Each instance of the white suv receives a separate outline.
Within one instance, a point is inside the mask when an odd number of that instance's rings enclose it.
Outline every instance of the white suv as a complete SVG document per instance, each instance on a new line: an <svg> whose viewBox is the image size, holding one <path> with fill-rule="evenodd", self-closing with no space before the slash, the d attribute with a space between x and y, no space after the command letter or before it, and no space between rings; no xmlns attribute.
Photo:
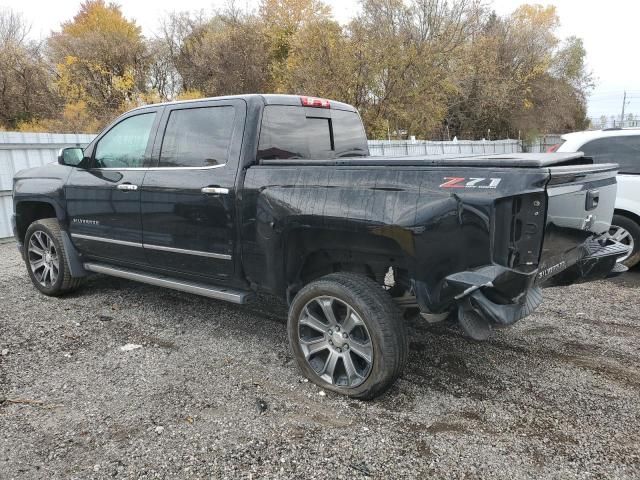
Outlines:
<svg viewBox="0 0 640 480"><path fill-rule="evenodd" d="M640 129L609 129L605 130L576 132L561 136L563 143L552 147L549 151L566 152L573 152L582 151L585 155L593 158L595 163L619 163L620 169L617 178L618 186L615 210L610 233L615 239L632 247L628 255L620 259L628 268L640 263Z"/></svg>

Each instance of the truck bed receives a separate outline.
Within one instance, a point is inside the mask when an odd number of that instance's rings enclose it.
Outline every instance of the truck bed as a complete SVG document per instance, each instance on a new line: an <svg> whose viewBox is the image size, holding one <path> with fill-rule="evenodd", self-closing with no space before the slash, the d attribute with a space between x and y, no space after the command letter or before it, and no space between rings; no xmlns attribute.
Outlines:
<svg viewBox="0 0 640 480"><path fill-rule="evenodd" d="M540 168L558 166L568 166L593 164L593 160L589 157L585 157L582 152L573 152L571 153L522 153L488 154L445 154L418 156L386 157L361 157L341 158L324 160L294 159L262 160L261 165L309 165L348 166L441 166L516 168Z"/></svg>

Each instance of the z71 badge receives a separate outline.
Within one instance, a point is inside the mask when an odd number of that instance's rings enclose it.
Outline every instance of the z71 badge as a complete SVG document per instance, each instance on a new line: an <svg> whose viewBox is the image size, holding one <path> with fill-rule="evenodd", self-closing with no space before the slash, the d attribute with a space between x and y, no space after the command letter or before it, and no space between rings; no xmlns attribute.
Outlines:
<svg viewBox="0 0 640 480"><path fill-rule="evenodd" d="M444 177L445 182L438 187L443 188L471 188L492 189L496 189L502 180L501 178L478 178L472 177L468 178L460 177Z"/></svg>

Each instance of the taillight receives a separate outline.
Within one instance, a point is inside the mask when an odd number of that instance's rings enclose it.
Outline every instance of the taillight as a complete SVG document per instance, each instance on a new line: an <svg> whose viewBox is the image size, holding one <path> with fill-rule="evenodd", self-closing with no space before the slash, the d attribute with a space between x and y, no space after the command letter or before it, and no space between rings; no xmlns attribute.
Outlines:
<svg viewBox="0 0 640 480"><path fill-rule="evenodd" d="M327 99L316 98L316 97L301 96L300 98L302 106L308 107L323 108L330 108L330 101Z"/></svg>
<svg viewBox="0 0 640 480"><path fill-rule="evenodd" d="M546 205L544 192L527 194L501 199L496 202L494 226L494 262L504 266L526 270L534 269L538 262L543 239Z"/></svg>
<svg viewBox="0 0 640 480"><path fill-rule="evenodd" d="M557 151L561 145L561 143L557 143L559 144L555 144L547 148L546 152L549 153L553 153Z"/></svg>

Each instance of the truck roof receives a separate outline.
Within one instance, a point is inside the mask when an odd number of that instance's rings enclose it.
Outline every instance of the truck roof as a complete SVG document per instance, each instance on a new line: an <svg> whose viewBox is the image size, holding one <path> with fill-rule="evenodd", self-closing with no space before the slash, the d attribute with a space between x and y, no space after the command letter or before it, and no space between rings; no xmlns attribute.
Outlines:
<svg viewBox="0 0 640 480"><path fill-rule="evenodd" d="M261 101L265 105L302 106L301 99L305 95L279 94L244 94L237 95L210 97L186 100L182 100L150 104L138 107L134 110L156 106L177 105L175 104L200 102L216 100L221 100L240 99L249 102ZM339 110L356 111L355 107L345 103L329 99L330 104L330 108Z"/></svg>

